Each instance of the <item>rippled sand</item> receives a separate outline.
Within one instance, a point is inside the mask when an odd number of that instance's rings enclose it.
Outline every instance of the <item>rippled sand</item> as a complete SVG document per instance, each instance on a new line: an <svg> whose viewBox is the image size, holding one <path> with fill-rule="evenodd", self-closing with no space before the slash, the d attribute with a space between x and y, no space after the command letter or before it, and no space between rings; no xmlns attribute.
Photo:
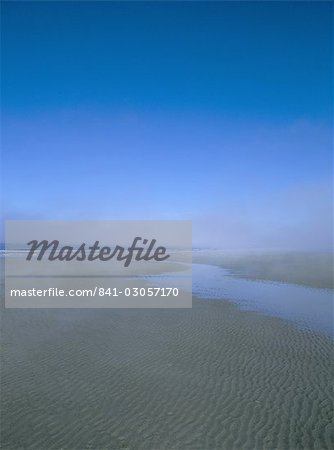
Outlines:
<svg viewBox="0 0 334 450"><path fill-rule="evenodd" d="M2 365L2 449L160 449L331 449L334 444L331 423L333 419L331 382L333 366L332 339L315 332L299 330L285 321L238 310L237 306L223 301L194 299L193 310L5 310L2 320L3 361Z"/></svg>

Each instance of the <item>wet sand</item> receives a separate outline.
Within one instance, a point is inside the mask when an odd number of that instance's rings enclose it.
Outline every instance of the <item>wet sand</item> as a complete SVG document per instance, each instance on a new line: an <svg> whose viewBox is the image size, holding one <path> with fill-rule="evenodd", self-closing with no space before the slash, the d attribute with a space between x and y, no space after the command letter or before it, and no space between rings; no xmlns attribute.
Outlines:
<svg viewBox="0 0 334 450"><path fill-rule="evenodd" d="M226 301L194 299L192 310L5 310L2 319L2 449L176 449L333 449L333 393L331 387L333 372L332 339L314 331L298 329L287 321L245 311Z"/></svg>

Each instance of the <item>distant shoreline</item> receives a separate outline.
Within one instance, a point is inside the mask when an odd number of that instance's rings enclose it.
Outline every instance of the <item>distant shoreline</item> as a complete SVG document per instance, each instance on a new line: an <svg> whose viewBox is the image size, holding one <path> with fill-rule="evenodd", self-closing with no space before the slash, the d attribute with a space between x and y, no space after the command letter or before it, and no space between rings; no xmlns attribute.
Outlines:
<svg viewBox="0 0 334 450"><path fill-rule="evenodd" d="M197 263L210 264L218 266L228 270L235 276L248 279L294 283L317 288L328 289L334 289L333 266L333 254L322 252L273 252L257 251L251 252L212 250L199 250L193 253L193 262Z"/></svg>

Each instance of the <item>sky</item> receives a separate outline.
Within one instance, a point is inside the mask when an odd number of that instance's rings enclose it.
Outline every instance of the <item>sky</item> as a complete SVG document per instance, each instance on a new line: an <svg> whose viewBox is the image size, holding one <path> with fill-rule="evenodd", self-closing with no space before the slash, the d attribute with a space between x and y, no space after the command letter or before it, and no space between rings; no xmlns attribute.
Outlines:
<svg viewBox="0 0 334 450"><path fill-rule="evenodd" d="M332 123L333 115L332 2L106 2L2 2L2 70L2 116L3 218L11 219L192 219L194 245L236 249L273 249L328 250L332 249Z"/></svg>

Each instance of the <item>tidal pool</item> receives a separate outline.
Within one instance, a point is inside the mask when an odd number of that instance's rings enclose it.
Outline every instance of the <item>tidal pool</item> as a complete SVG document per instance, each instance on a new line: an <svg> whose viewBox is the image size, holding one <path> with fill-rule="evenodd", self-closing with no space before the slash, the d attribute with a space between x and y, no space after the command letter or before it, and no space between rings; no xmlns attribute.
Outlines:
<svg viewBox="0 0 334 450"><path fill-rule="evenodd" d="M192 291L193 295L200 298L229 300L238 304L241 309L256 311L292 321L300 327L320 331L326 334L333 335L333 289L321 289L288 283L245 279L234 276L227 270L213 265L199 264L192 264ZM174 287L183 288L183 278L174 277L174 274L168 273Z"/></svg>

